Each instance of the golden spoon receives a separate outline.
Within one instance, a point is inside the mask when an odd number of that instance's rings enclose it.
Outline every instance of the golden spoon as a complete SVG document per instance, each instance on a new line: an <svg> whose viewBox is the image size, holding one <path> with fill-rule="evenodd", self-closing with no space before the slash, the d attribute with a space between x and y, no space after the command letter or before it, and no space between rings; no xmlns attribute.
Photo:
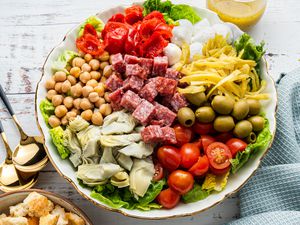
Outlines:
<svg viewBox="0 0 300 225"><path fill-rule="evenodd" d="M7 97L1 85L0 86L0 96L9 112L19 131L21 137L20 142L17 146L14 152L13 151L12 159L15 164L16 168L21 171L28 172L35 172L40 171L44 167L45 167L48 161L48 158L45 151L44 146L44 141L43 137L39 136L28 136L23 130L17 118Z"/></svg>
<svg viewBox="0 0 300 225"><path fill-rule="evenodd" d="M14 165L12 161L12 152L8 144L7 140L1 121L0 122L0 131L2 139L3 140L6 151L6 158L4 162L0 165L0 190L7 192L16 190L20 190L27 189L31 187L35 184L37 180L38 174L26 174L22 173L27 177L31 177L31 179L27 179L27 183L19 173L19 172Z"/></svg>

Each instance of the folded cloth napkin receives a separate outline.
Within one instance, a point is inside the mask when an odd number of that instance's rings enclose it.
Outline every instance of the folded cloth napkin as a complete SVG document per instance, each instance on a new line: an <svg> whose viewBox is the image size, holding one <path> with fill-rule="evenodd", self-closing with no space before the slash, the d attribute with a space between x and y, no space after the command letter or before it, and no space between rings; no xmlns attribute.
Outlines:
<svg viewBox="0 0 300 225"><path fill-rule="evenodd" d="M300 68L289 73L281 79L277 86L278 98L278 109L276 117L277 123L277 128L275 138L272 147L263 160L261 166L257 172L242 189L239 193L240 201L240 212L241 218L227 224L234 225L278 225L276 224L300 225Z"/></svg>

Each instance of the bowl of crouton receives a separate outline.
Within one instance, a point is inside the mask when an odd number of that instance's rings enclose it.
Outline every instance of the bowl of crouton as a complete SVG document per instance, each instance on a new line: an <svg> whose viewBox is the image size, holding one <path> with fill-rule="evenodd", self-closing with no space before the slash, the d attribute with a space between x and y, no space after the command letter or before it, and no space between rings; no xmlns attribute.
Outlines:
<svg viewBox="0 0 300 225"><path fill-rule="evenodd" d="M53 193L48 192L41 190L34 189L30 190L17 191L8 193L0 195L0 225L57 225L61 224L76 225L92 225L92 223L85 213L72 203L61 196Z"/></svg>

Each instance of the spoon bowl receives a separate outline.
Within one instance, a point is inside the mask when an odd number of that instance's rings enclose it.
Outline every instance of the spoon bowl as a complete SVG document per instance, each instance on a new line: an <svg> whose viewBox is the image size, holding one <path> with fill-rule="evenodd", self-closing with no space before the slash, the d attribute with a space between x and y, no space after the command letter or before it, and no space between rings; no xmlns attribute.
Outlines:
<svg viewBox="0 0 300 225"><path fill-rule="evenodd" d="M23 130L18 120L8 99L1 85L0 86L0 96L11 116L17 127L21 137L20 141L12 155L12 159L18 170L26 172L37 172L44 168L47 165L48 159L46 152L44 148L44 138L41 136L28 136Z"/></svg>

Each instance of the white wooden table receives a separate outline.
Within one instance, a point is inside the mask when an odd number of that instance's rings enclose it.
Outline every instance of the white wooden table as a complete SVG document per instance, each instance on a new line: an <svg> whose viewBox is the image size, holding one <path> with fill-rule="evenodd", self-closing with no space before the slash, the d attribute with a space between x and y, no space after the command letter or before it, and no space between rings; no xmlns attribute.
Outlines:
<svg viewBox="0 0 300 225"><path fill-rule="evenodd" d="M116 5L121 2L130 3L130 0L62 0L0 0L0 82L5 89L18 117L27 133L33 135L39 135L34 114L34 98L36 85L41 75L41 68L46 57L51 49L60 42L67 31L81 21L106 7ZM278 78L281 72L287 72L299 66L300 52L300 1L294 0L269 0L267 9L261 21L248 32L257 40L266 40L267 56L270 67L270 72L274 79ZM53 167L49 164L40 174L39 181L35 187L58 193L73 201L84 210L96 225L111 225L120 224L129 225L141 223L149 225L157 223L157 221L145 221L128 218L116 213L112 213L96 207L80 196L71 185L58 175ZM174 224L222 224L239 217L238 196L233 196L217 206L201 214L191 217L176 219L165 220L158 222L163 225ZM19 138L17 131L5 108L0 103L0 118L3 123L12 149L16 145ZM184 2L205 8L205 0L174 0L174 2ZM4 148L1 141L0 146L0 161L4 160Z"/></svg>

